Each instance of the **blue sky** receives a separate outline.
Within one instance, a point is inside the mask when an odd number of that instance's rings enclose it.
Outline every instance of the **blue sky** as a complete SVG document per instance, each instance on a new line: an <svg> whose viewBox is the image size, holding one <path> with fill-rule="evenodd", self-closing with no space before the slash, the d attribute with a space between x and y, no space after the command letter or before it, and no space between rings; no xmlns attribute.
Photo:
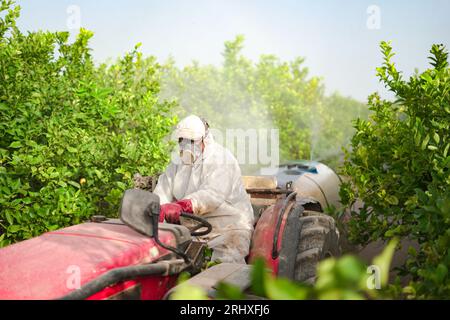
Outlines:
<svg viewBox="0 0 450 320"><path fill-rule="evenodd" d="M78 6L81 14L80 25L93 31L95 35L91 43L94 58L98 61L116 57L132 49L136 43L141 42L143 53L157 56L162 62L171 55L181 67L195 59L203 63L221 64L224 41L233 39L237 34L243 34L246 38L244 54L256 61L261 54L274 54L287 61L299 56L305 57L311 74L323 77L327 92L337 91L364 101L371 92L384 90L375 76L375 69L382 62L378 43L383 40L392 40L398 66L407 76L417 68L421 70L427 67L428 51L433 43L443 43L450 49L450 0L399 0L395 1L357 0L276 1L250 0L120 0L116 1L60 0L18 0L23 10L18 25L23 30L69 30L68 22L72 16L66 11L70 5ZM367 28L367 21L379 21L379 29ZM367 9L373 5L379 7L379 18Z"/></svg>

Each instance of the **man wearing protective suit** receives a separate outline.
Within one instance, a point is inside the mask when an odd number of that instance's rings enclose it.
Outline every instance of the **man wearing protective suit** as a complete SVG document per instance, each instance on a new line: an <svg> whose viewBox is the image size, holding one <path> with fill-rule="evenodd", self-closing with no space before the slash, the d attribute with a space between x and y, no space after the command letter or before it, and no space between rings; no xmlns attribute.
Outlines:
<svg viewBox="0 0 450 320"><path fill-rule="evenodd" d="M243 186L240 168L237 161L230 151L215 142L206 122L196 116L192 115L179 122L175 132L180 148L180 159L173 159L164 173L160 176L154 192L160 197L161 208L160 221L166 220L167 222L187 224L187 220L180 218L181 211L200 216L208 221L212 226L212 232L202 238L208 241L208 246L213 249L212 260L218 260L224 262L245 263L245 258L248 254L253 228L254 217L250 199Z"/></svg>

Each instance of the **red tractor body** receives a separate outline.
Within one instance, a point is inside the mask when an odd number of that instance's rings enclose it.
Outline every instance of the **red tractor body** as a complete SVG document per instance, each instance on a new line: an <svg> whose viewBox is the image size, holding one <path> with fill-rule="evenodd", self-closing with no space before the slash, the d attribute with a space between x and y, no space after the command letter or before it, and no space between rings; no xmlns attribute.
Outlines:
<svg viewBox="0 0 450 320"><path fill-rule="evenodd" d="M167 250L157 245L154 239L141 234L122 224L98 223L86 223L47 233L38 237L12 245L0 250L0 299L56 299L64 296L73 290L93 280L100 275L115 268L150 263L168 254ZM167 291L175 284L176 275L170 276L155 276L127 281L108 287L92 296L88 299L121 298L117 294L126 293L131 297L146 299L161 299ZM167 245L176 246L177 239L174 233L161 228L159 237L160 241Z"/></svg>

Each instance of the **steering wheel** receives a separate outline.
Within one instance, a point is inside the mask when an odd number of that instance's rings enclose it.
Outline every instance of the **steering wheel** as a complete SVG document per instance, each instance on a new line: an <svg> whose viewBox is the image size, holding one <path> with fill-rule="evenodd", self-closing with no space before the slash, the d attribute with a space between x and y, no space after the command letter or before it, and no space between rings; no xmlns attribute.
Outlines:
<svg viewBox="0 0 450 320"><path fill-rule="evenodd" d="M191 231L191 236L202 236L210 233L212 229L212 228L211 224L203 218L188 213L182 212L181 215L182 217L190 219L195 221L198 222L198 225L194 227ZM195 231L203 228L207 229L203 231L199 231Z"/></svg>

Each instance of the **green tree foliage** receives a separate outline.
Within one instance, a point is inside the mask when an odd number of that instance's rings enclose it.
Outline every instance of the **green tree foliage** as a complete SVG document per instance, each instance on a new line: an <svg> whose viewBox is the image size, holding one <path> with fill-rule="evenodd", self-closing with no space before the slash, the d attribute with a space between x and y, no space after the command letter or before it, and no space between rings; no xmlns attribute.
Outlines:
<svg viewBox="0 0 450 320"><path fill-rule="evenodd" d="M272 55L264 55L255 63L243 56L242 52L244 40L243 36L237 36L235 40L226 42L222 66L200 65L197 61L181 69L175 66L175 61L166 64L166 71L162 86L164 97L177 99L180 105L179 114L194 113L206 117L212 126L221 130L232 128L278 128L280 136L280 155L283 160L314 158L312 159L323 160L342 153L341 148L350 139L353 129L349 124L352 119L368 113L361 103L335 94L329 97L324 96L324 87L320 78L310 77L302 57L289 62L285 62Z"/></svg>
<svg viewBox="0 0 450 320"><path fill-rule="evenodd" d="M343 185L340 196L345 204L350 205L359 197L365 204L360 213L353 213L349 226L350 239L362 244L372 240L390 238L394 236L408 237L420 243L419 253L410 247L410 258L402 270L412 276L412 282L405 290L410 296L420 298L448 298L450 294L450 275L448 269L450 265L450 153L450 70L448 64L448 53L442 45L432 45L430 60L432 67L420 74L416 73L406 82L392 61L393 53L390 43L382 42L381 47L385 61L378 71L379 78L398 99L393 102L381 99L377 93L369 96L369 107L373 113L369 121L359 120L355 122L356 132L352 139L352 151L347 153L343 174L350 176L352 181Z"/></svg>
<svg viewBox="0 0 450 320"><path fill-rule="evenodd" d="M35 32L24 34L14 25L21 9L9 0L1 0L0 6L0 246L38 235L42 232L81 222L94 213L109 214L116 213L122 191L130 185L132 176L136 171L148 176L161 171L167 162L168 146L163 140L176 120L173 116L168 116L174 104L158 101L159 85L157 77L159 67L152 58L143 59L137 49L110 65L95 66L89 52L88 42L93 33L82 29L74 43L68 43L68 32Z"/></svg>

